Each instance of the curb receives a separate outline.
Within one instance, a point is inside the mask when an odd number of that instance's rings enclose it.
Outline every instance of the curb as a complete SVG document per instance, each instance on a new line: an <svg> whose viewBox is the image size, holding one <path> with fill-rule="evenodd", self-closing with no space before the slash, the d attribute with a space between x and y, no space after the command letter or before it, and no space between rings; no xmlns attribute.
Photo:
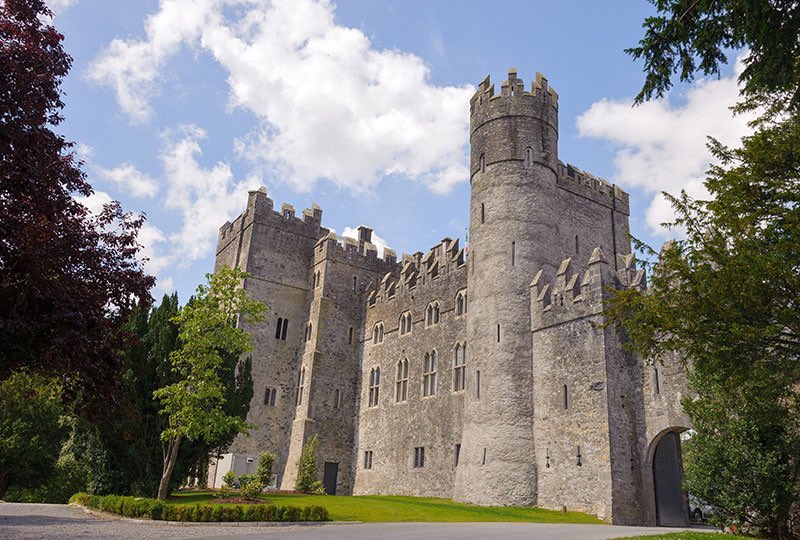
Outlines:
<svg viewBox="0 0 800 540"><path fill-rule="evenodd" d="M327 521L279 522L262 522L250 521L228 522L194 522L155 520L143 518L131 518L88 508L76 503L71 503L68 505L82 509L85 513L106 519L126 522L138 524L150 524L176 526L207 526L240 527L273 527L306 526L343 525L361 524L364 522L356 521Z"/></svg>

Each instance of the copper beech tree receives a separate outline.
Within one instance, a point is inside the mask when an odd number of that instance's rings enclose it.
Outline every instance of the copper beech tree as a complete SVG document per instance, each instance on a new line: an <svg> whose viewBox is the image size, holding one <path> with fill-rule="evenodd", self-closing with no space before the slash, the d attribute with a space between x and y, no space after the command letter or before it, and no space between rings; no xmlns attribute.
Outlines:
<svg viewBox="0 0 800 540"><path fill-rule="evenodd" d="M0 379L4 379L23 366L61 376L68 392L83 386L88 396L107 393L116 377L122 334L120 330L130 308L139 300L149 300L154 278L147 276L137 255L140 249L136 238L144 217L125 213L117 202L107 204L99 215L94 215L75 198L91 196L93 192L68 141L53 129L62 122L63 95L59 85L70 69L72 60L62 47L63 36L50 24L52 14L43 0L5 0L0 6Z"/></svg>

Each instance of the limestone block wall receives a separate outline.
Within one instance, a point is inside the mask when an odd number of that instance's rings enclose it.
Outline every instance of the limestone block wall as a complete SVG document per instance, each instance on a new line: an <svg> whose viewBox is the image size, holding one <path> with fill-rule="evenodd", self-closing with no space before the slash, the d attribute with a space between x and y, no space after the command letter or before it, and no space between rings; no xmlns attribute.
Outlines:
<svg viewBox="0 0 800 540"><path fill-rule="evenodd" d="M265 189L249 193L247 208L233 223L226 223L220 230L217 249L216 270L224 265L236 265L252 275L243 286L252 297L264 302L269 310L264 322L247 329L253 337L252 362L254 389L248 420L258 427L247 436L243 435L236 438L230 451L254 456L263 451L270 451L276 454L277 482L281 485L283 468L288 457L288 443L295 411L293 397L295 378L303 343L303 331L308 315L305 305L309 287L307 278L314 246L318 238L329 231L321 227L321 210L314 208L304 211L302 219L296 217L293 209L285 204L280 213L273 210L273 202L267 197ZM277 319L289 320L285 339L275 339ZM276 388L275 406L265 403L266 388Z"/></svg>
<svg viewBox="0 0 800 540"><path fill-rule="evenodd" d="M337 494L352 494L353 487L355 422L357 417L359 360L358 349L362 334L364 312L362 302L365 287L387 272L397 270L397 263L391 250L380 260L375 250L368 238L360 246L349 242L344 246L338 244L335 236L331 235L319 241L315 249L309 275L310 291L308 304L310 325L300 367L304 372L303 398L298 402L284 479L286 487L293 486L297 470L297 464L304 440L316 434L319 442L317 454L318 474L322 479L324 462L338 463Z"/></svg>
<svg viewBox="0 0 800 540"><path fill-rule="evenodd" d="M466 292L466 268L458 242L446 239L423 258L418 253L415 262L407 262L403 273L390 276L375 291L374 303L367 302L362 350L355 494L398 494L418 496L452 497L456 463L456 445L461 443L464 391L454 391L454 357L456 344L466 345L466 314L456 314L456 294ZM424 353L437 352L435 394L428 397L423 396ZM369 383L370 371L380 366L381 375L377 406L370 406ZM398 401L398 362L408 360L407 398ZM426 310L433 302L439 305L439 322L431 325L426 324ZM425 447L424 467L414 468L414 447ZM400 320L405 313L411 313L411 331L401 335ZM383 323L383 340L378 344L373 341L373 327ZM365 468L364 456L365 451L372 451L372 468ZM466 359L468 369L470 359L468 351Z"/></svg>

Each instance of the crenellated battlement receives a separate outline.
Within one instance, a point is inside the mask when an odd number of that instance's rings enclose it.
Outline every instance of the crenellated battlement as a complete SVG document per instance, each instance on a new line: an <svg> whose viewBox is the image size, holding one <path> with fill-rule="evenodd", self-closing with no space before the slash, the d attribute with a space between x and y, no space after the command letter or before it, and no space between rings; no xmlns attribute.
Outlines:
<svg viewBox="0 0 800 540"><path fill-rule="evenodd" d="M533 329L542 328L566 321L588 316L601 314L612 289L641 288L645 286L645 271L637 268L634 254L617 255L617 271L606 257L601 248L597 247L592 252L582 271L571 258L562 260L554 278L548 279L544 274L544 270L539 270L530 284L531 290L531 312Z"/></svg>
<svg viewBox="0 0 800 540"><path fill-rule="evenodd" d="M458 271L466 271L465 249L461 248L458 239L445 238L425 254L418 252L411 254L403 254L401 265L385 274L379 283L370 283L367 288L368 301L373 305L389 299L400 298L423 291L442 277Z"/></svg>
<svg viewBox="0 0 800 540"><path fill-rule="evenodd" d="M473 131L482 124L496 118L506 116L527 116L540 119L550 124L557 129L558 117L558 95L549 85L548 81L541 73L537 72L535 80L531 83L530 92L525 90L524 81L518 77L516 68L509 68L508 78L501 85L499 94L495 94L495 88L488 75L478 86L477 90L470 100L470 106L471 124Z"/></svg>
<svg viewBox="0 0 800 540"><path fill-rule="evenodd" d="M598 177L571 164L566 164L559 160L557 167L557 184L562 188L592 200L607 207L612 208L624 214L629 216L629 195L618 186Z"/></svg>
<svg viewBox="0 0 800 540"><path fill-rule="evenodd" d="M218 235L218 245L223 245L235 234L250 223L255 222L271 225L275 227L305 235L318 235L321 231L326 232L321 226L323 210L315 203L302 211L302 217L297 217L294 206L287 203L282 203L280 211L274 210L274 201L268 197L266 188L262 186L260 189L248 192L248 201L245 211L232 222L227 222L220 227Z"/></svg>
<svg viewBox="0 0 800 540"><path fill-rule="evenodd" d="M326 259L342 261L355 266L374 268L377 272L392 271L399 268L395 251L389 248L384 248L383 258L379 257L377 246L368 240L361 241L348 237L339 237L333 232L328 232L326 236L317 241L314 251L314 265Z"/></svg>

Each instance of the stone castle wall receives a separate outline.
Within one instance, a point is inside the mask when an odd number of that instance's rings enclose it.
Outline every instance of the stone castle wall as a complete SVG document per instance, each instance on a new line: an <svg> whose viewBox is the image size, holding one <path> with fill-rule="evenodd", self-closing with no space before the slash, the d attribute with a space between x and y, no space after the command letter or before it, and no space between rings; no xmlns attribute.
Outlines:
<svg viewBox="0 0 800 540"><path fill-rule="evenodd" d="M265 191L251 192L245 213L220 229L216 265L239 265L251 274L244 287L271 309L266 321L252 329L255 395L248 420L259 427L250 437L238 437L231 451L254 456L263 450L277 453L278 486L293 489L302 443L315 434L319 438L318 463L321 478L325 462L338 465L336 493L442 496L473 503L529 505L587 511L614 523L651 524L656 521L652 466L654 449L662 435L690 427L678 401L688 393L681 363L673 357L651 365L623 348L624 334L606 325L602 313L613 288L644 287L644 277L630 252L628 195L617 187L558 159L558 96L539 73L528 92L512 70L497 96L487 77L471 101L471 194L469 251L448 237L424 254L403 255L399 262L391 249L379 259L368 228L360 227L358 240L337 237L321 225L322 211L314 206L297 218L291 205L276 212ZM435 394L423 396L425 354L437 354ZM409 362L405 399L398 399L398 362ZM463 352L465 388L455 387L456 346ZM289 320L287 338L275 339L278 318ZM265 388L277 388L276 403L265 403ZM415 462L415 448L425 448L424 467ZM377 400L369 381L380 368ZM428 309L438 305L438 322L429 323Z"/></svg>

